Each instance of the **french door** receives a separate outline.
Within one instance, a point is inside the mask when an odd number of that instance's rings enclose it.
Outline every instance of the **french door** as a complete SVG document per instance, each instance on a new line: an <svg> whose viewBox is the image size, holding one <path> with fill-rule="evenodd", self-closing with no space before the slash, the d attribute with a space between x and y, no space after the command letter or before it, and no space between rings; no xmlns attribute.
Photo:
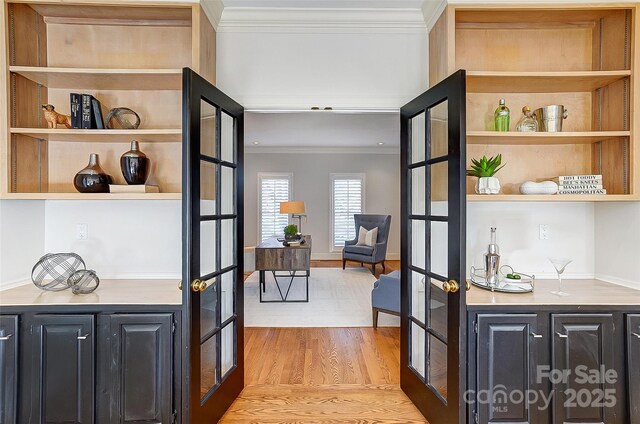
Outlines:
<svg viewBox="0 0 640 424"><path fill-rule="evenodd" d="M183 75L183 187L182 193L183 283L182 359L183 423L216 423L244 387L243 317L243 107L234 101L190 69L184 68Z"/></svg>
<svg viewBox="0 0 640 424"><path fill-rule="evenodd" d="M466 143L465 136L466 80L465 71L460 70L401 108L401 167L402 171L401 276L401 387L431 424L454 424L466 422L466 406L462 399L466 384L466 297L465 293L466 211Z"/></svg>

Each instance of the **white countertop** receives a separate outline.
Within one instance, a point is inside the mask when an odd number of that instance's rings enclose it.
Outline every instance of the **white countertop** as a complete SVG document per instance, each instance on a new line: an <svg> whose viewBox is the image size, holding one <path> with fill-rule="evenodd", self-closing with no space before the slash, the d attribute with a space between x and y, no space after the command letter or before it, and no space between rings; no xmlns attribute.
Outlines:
<svg viewBox="0 0 640 424"><path fill-rule="evenodd" d="M99 287L93 293L74 295L70 289L57 292L50 292L39 289L30 282L27 284L0 292L0 307L5 306L72 305L180 305L182 293L178 288L179 280L101 280Z"/></svg>
<svg viewBox="0 0 640 424"><path fill-rule="evenodd" d="M587 306L609 305L622 306L640 306L640 290L630 288L598 280L563 280L563 291L571 295L562 297L552 294L551 290L557 290L558 284L557 280L536 280L533 293L503 293L493 292L473 286L467 294L467 305L472 306L542 305Z"/></svg>

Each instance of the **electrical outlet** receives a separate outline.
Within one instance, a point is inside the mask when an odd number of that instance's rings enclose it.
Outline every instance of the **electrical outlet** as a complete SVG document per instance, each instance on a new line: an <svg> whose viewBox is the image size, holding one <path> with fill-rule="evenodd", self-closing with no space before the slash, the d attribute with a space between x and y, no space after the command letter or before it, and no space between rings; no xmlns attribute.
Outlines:
<svg viewBox="0 0 640 424"><path fill-rule="evenodd" d="M539 227L539 239L542 240L549 240L550 238L550 229L549 225L544 224L540 224Z"/></svg>
<svg viewBox="0 0 640 424"><path fill-rule="evenodd" d="M88 225L85 223L81 223L76 225L76 239L79 240L87 240L88 238Z"/></svg>

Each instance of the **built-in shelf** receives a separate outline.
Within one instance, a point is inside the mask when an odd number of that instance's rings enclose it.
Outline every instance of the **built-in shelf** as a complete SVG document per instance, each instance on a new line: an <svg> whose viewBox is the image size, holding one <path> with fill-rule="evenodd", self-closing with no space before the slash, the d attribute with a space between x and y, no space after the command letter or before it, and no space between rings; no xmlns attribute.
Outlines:
<svg viewBox="0 0 640 424"><path fill-rule="evenodd" d="M134 130L122 129L107 129L103 130L89 129L64 129L34 128L11 128L11 133L52 141L85 142L128 142L135 140L142 142L181 142L182 137L182 133L181 129L138 129Z"/></svg>
<svg viewBox="0 0 640 424"><path fill-rule="evenodd" d="M501 72L467 71L467 91L471 93L542 93L565 92L590 92L609 85L624 78L631 76L631 71L627 70L619 71L582 71L560 72Z"/></svg>
<svg viewBox="0 0 640 424"><path fill-rule="evenodd" d="M467 194L467 202L538 202L542 201L547 202L573 202L624 201L638 201L637 196L629 195L548 195L533 195L511 194L483 195L473 194Z"/></svg>
<svg viewBox="0 0 640 424"><path fill-rule="evenodd" d="M8 193L2 198L11 199L34 200L179 200L182 198L181 193L83 193L75 192L73 193Z"/></svg>
<svg viewBox="0 0 640 424"><path fill-rule="evenodd" d="M623 137L630 137L630 131L598 131L576 132L559 132L555 133L545 132L508 132L486 131L467 131L467 144L490 145L544 145L567 144L588 144L615 139L619 139Z"/></svg>
<svg viewBox="0 0 640 424"><path fill-rule="evenodd" d="M10 71L48 88L76 89L111 90L181 90L182 78L182 69L111 69L77 68L38 67L16 66L10 66Z"/></svg>

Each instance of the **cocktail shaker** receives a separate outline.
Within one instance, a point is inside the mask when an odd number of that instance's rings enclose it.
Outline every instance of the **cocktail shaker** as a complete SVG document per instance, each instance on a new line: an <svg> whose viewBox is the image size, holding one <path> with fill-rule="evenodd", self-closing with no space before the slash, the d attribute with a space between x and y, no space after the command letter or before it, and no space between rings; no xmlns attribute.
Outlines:
<svg viewBox="0 0 640 424"><path fill-rule="evenodd" d="M496 242L496 228L491 226L491 240L487 251L484 255L485 267L485 280L488 286L494 288L498 286L498 272L500 265L500 259L499 248Z"/></svg>

